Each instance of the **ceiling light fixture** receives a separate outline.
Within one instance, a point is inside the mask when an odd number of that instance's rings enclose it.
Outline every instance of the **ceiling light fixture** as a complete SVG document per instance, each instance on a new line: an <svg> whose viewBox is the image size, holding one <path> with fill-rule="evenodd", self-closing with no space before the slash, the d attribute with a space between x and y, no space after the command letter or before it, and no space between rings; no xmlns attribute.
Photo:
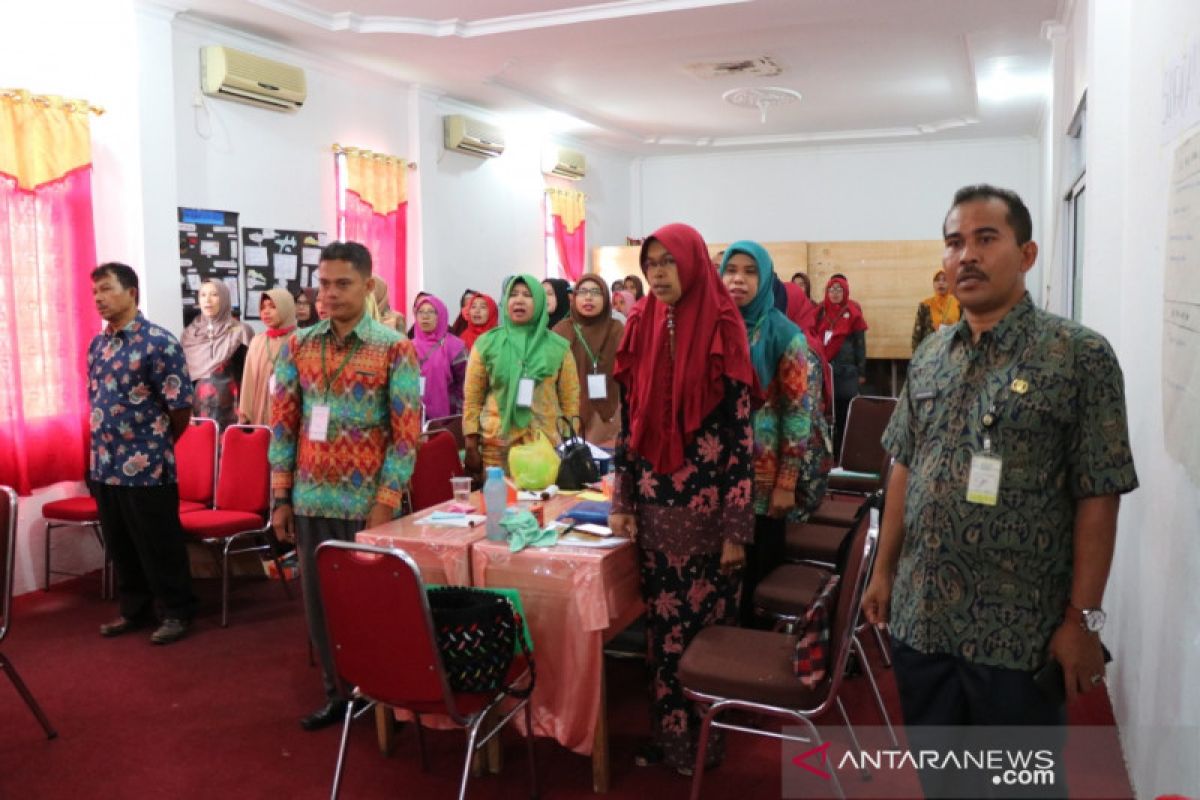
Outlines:
<svg viewBox="0 0 1200 800"><path fill-rule="evenodd" d="M798 91L780 87L742 87L725 92L722 96L723 100L737 107L757 109L760 113L761 123L766 124L768 111L775 107L801 101L801 95Z"/></svg>

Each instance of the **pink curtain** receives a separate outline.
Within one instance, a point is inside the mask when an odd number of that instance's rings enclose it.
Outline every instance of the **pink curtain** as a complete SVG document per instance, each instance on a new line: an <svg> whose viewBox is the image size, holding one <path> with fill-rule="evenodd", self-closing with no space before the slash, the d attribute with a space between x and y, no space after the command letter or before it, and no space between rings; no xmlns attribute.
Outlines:
<svg viewBox="0 0 1200 800"><path fill-rule="evenodd" d="M96 264L91 195L91 167L89 163L32 189L22 188L15 177L0 171L0 377L0 483L14 486L21 494L58 481L83 479L87 464L87 425L86 348L101 323L91 301L90 271Z"/></svg>
<svg viewBox="0 0 1200 800"><path fill-rule="evenodd" d="M387 214L379 214L354 191L346 191L344 196L343 231L341 235L344 240L362 243L371 251L374 273L387 281L392 309L405 309L406 287L406 202Z"/></svg>
<svg viewBox="0 0 1200 800"><path fill-rule="evenodd" d="M562 217L556 214L553 217L554 236L560 262L568 279L573 282L577 281L584 273L586 250L585 236L586 222L581 220L573 232L568 233Z"/></svg>

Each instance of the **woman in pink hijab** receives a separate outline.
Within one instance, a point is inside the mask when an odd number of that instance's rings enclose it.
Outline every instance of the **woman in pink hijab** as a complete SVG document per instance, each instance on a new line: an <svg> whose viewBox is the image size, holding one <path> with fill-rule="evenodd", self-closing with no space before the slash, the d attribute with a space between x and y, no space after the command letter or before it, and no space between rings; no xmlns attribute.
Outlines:
<svg viewBox="0 0 1200 800"><path fill-rule="evenodd" d="M414 307L415 325L413 339L421 369L422 396L427 418L433 419L462 413L464 384L468 357L466 344L456 336L448 332L449 322L448 312L442 301L432 295L420 296Z"/></svg>

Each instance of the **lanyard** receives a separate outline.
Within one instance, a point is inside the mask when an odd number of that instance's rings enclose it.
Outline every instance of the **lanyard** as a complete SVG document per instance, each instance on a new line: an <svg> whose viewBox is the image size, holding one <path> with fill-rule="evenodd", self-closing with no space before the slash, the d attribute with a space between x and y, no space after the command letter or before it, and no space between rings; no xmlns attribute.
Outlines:
<svg viewBox="0 0 1200 800"><path fill-rule="evenodd" d="M592 364L592 373L598 372L598 360L590 348L580 327L577 323L572 323L576 335L586 352Z"/></svg>
<svg viewBox="0 0 1200 800"><path fill-rule="evenodd" d="M445 336L437 342L437 343L433 348L429 350L424 358L419 358L419 366L423 367L428 360L437 350L441 348L445 340Z"/></svg>
<svg viewBox="0 0 1200 800"><path fill-rule="evenodd" d="M986 406L981 420L984 430L984 451L989 453L992 449L992 438L994 434L994 427L999 418L1000 410L1006 400L1014 394L1024 394L1028 389L1028 385L1024 380L1013 377L1020 372L1022 366L1028 359L1038 343L1036 332L1031 332L1032 341L1026 346L1020 356L1009 366L1004 382L993 394Z"/></svg>
<svg viewBox="0 0 1200 800"><path fill-rule="evenodd" d="M349 352L344 358L332 376L328 375L326 364L326 353L327 337L322 337L321 354L321 374L325 381L325 385L324 392L326 401L328 401L329 394L333 385L357 352L362 342L361 338L357 337Z"/></svg>

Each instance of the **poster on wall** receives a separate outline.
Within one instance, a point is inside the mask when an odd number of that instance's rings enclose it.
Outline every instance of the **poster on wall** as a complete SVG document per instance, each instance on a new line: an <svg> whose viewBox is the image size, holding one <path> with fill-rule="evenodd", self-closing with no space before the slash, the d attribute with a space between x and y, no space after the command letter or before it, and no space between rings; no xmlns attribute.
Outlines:
<svg viewBox="0 0 1200 800"><path fill-rule="evenodd" d="M247 319L258 319L259 302L262 292L274 288L285 288L294 296L303 288L316 288L316 273L321 249L329 240L324 232L245 227L242 231L242 248L245 271L245 306Z"/></svg>
<svg viewBox="0 0 1200 800"><path fill-rule="evenodd" d="M239 273L238 212L184 208L178 209L178 222L181 292L185 325L199 313L198 294L201 283L210 279L224 282L229 288L234 307L238 308L241 296Z"/></svg>

